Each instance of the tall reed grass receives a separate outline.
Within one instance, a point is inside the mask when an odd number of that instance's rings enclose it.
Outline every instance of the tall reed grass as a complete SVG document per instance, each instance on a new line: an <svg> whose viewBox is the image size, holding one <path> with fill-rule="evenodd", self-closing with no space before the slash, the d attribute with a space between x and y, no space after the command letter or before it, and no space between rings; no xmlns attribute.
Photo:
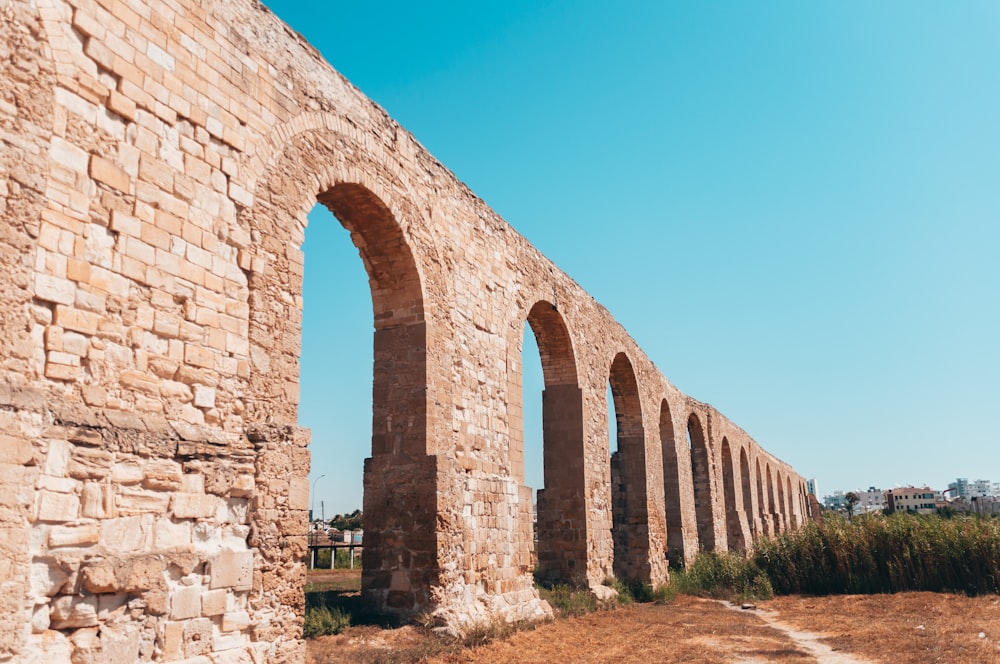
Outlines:
<svg viewBox="0 0 1000 664"><path fill-rule="evenodd" d="M766 574L776 594L802 593L815 595L887 593L918 590L978 594L1000 593L1000 520L970 517L942 518L936 515L897 514L892 515L872 514L857 516L851 522L836 514L829 514L797 531L758 542L749 563Z"/></svg>

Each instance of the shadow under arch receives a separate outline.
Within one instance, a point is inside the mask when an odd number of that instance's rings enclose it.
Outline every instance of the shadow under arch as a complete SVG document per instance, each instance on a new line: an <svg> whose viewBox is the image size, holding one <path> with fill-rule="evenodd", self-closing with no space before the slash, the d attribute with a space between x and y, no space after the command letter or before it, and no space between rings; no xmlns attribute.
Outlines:
<svg viewBox="0 0 1000 664"><path fill-rule="evenodd" d="M755 469L757 500L757 512L759 520L761 524L762 534L767 535L774 535L773 530L767 510L766 503L766 496L764 488L764 481L759 458L755 458Z"/></svg>
<svg viewBox="0 0 1000 664"><path fill-rule="evenodd" d="M709 455L703 427L697 413L691 413L688 418L687 429L688 440L690 447L694 498L699 546L699 551L714 551L716 547L714 522L710 480Z"/></svg>
<svg viewBox="0 0 1000 664"><path fill-rule="evenodd" d="M780 469L775 471L775 481L777 489L777 521L780 525L780 532L786 532L788 529L788 505L786 499L783 477Z"/></svg>
<svg viewBox="0 0 1000 664"><path fill-rule="evenodd" d="M616 577L628 582L635 581L649 582L651 573L650 560L649 524L644 429L638 385L632 364L624 352L620 352L615 357L609 372L609 381L616 414L618 450L610 458L612 490L612 535L614 550L613 569Z"/></svg>
<svg viewBox="0 0 1000 664"><path fill-rule="evenodd" d="M745 446L740 446L740 468L742 495L742 512L747 519L749 529L751 538L758 536L753 506L750 469Z"/></svg>
<svg viewBox="0 0 1000 664"><path fill-rule="evenodd" d="M722 446L723 484L727 539L728 549L732 551L744 551L746 546L736 502L737 489L731 447L727 437L723 437Z"/></svg>
<svg viewBox="0 0 1000 664"><path fill-rule="evenodd" d="M781 526L776 507L773 477L769 462L765 466L765 471L767 491L767 509L770 525L770 534L776 535L781 533Z"/></svg>
<svg viewBox="0 0 1000 664"><path fill-rule="evenodd" d="M670 564L681 568L685 561L685 551L682 525L679 469L672 417L668 401L664 398L661 403L659 425L660 440L664 477L664 491L667 544L667 557Z"/></svg>
<svg viewBox="0 0 1000 664"><path fill-rule="evenodd" d="M547 584L562 582L583 586L587 581L587 551L583 411L582 390L579 385L572 338L562 316L551 302L537 301L530 310L526 321L535 337L541 361L544 384L542 395L543 459L543 487L537 490L537 558L536 579Z"/></svg>

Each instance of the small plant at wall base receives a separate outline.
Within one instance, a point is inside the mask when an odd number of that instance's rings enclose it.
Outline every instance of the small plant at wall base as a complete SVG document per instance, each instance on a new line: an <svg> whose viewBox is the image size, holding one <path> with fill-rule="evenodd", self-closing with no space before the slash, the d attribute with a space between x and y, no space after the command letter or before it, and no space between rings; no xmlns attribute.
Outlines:
<svg viewBox="0 0 1000 664"><path fill-rule="evenodd" d="M754 562L735 552L719 554L707 552L699 554L689 566L672 574L670 586L654 594L653 598L659 602L669 601L679 594L683 594L736 601L753 601L771 598L774 594L768 577Z"/></svg>
<svg viewBox="0 0 1000 664"><path fill-rule="evenodd" d="M326 635L336 634L350 626L351 618L350 614L344 612L338 607L330 608L326 606L311 606L307 604L303 628L303 634L305 638L313 638Z"/></svg>

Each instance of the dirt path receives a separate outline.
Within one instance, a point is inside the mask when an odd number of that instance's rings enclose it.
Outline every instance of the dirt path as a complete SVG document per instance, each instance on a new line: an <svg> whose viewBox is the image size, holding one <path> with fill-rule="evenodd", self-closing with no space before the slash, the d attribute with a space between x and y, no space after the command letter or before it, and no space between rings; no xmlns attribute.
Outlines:
<svg viewBox="0 0 1000 664"><path fill-rule="evenodd" d="M872 664L869 660L861 659L844 652L839 652L822 642L824 635L812 632L799 630L788 624L780 621L777 612L761 610L757 608L748 609L726 602L719 602L730 609L736 611L749 610L752 614L772 628L784 633L796 647L808 653L814 657L817 664ZM765 660L753 659L742 659L733 664L763 664Z"/></svg>
<svg viewBox="0 0 1000 664"><path fill-rule="evenodd" d="M761 604L756 610L735 610L721 602L682 596L668 605L636 604L545 624L477 648L444 647L438 639L414 627L388 631L370 627L352 628L340 635L313 640L309 645L309 664L432 662L436 664L550 664L554 662L604 663L673 661L689 664L922 664L966 662L1000 664L1000 597L971 598L933 593L909 593L896 595L823 597L782 597Z"/></svg>

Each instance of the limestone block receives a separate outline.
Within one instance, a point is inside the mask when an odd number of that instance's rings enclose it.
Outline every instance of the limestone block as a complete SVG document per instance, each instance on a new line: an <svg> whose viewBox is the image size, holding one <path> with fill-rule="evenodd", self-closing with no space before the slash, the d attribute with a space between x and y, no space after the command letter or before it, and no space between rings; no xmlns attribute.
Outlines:
<svg viewBox="0 0 1000 664"><path fill-rule="evenodd" d="M114 592L120 587L116 578L116 572L115 565L110 561L87 562L80 570L80 580L85 590L94 594L109 593Z"/></svg>
<svg viewBox="0 0 1000 664"><path fill-rule="evenodd" d="M36 634L45 632L50 626L50 612L48 604L37 604L33 610L31 622L32 632Z"/></svg>
<svg viewBox="0 0 1000 664"><path fill-rule="evenodd" d="M249 626L250 622L249 614L245 611L238 611L223 614L222 624L221 628L223 632L240 631L244 630Z"/></svg>
<svg viewBox="0 0 1000 664"><path fill-rule="evenodd" d="M141 516L127 516L104 520L100 522L101 532L101 540L108 551L119 553L131 552L147 548L147 544L151 536L149 529L152 523L147 523Z"/></svg>
<svg viewBox="0 0 1000 664"><path fill-rule="evenodd" d="M238 632L220 633L214 636L213 645L213 649L218 652L227 652L250 645L248 637L244 632ZM225 658L224 661L229 662L234 661L239 662L246 661L243 657L246 657L245 652L242 657L238 656L234 658Z"/></svg>
<svg viewBox="0 0 1000 664"><path fill-rule="evenodd" d="M180 519L194 519L215 517L219 511L220 499L216 496L209 494L175 493L171 499L171 509L174 517Z"/></svg>
<svg viewBox="0 0 1000 664"><path fill-rule="evenodd" d="M97 520L89 523L69 526L54 526L50 529L49 534L48 544L50 548L70 546L82 546L95 544L99 541L100 533L100 529Z"/></svg>
<svg viewBox="0 0 1000 664"><path fill-rule="evenodd" d="M192 657L209 653L213 650L213 624L211 619L205 618L195 618L184 622L183 633L183 652L186 657Z"/></svg>
<svg viewBox="0 0 1000 664"><path fill-rule="evenodd" d="M292 477L289 482L289 507L294 510L309 510L309 483L307 477Z"/></svg>
<svg viewBox="0 0 1000 664"><path fill-rule="evenodd" d="M210 589L225 588L231 588L235 590L250 590L252 586L253 574L253 555L251 551L238 551L226 550L219 554L210 562L208 570L210 577Z"/></svg>
<svg viewBox="0 0 1000 664"><path fill-rule="evenodd" d="M228 590L221 588L220 589L210 590L202 592L202 615L207 616L212 616L221 615L227 611L227 604Z"/></svg>
<svg viewBox="0 0 1000 664"><path fill-rule="evenodd" d="M215 406L216 394L216 388L198 384L197 384L193 387L194 395L194 405L200 408L211 408Z"/></svg>
<svg viewBox="0 0 1000 664"><path fill-rule="evenodd" d="M175 661L184 657L184 622L178 621L176 622L167 622L163 624L162 640L163 644L163 657L165 661Z"/></svg>
<svg viewBox="0 0 1000 664"><path fill-rule="evenodd" d="M126 592L160 588L165 583L163 575L166 568L166 562L162 557L154 555L134 556L124 561L117 574L120 585L120 589Z"/></svg>
<svg viewBox="0 0 1000 664"><path fill-rule="evenodd" d="M231 488L230 495L234 497L249 497L253 495L255 485L255 481L253 475L247 474L241 474L236 477L232 483Z"/></svg>
<svg viewBox="0 0 1000 664"><path fill-rule="evenodd" d="M103 479L109 476L114 459L113 454L105 450L87 447L76 446L72 451L67 471L70 476L80 479Z"/></svg>
<svg viewBox="0 0 1000 664"><path fill-rule="evenodd" d="M175 521L168 517L157 518L155 525L155 535L154 540L155 548L162 551L189 550L192 544L192 536L191 523L187 521Z"/></svg>
<svg viewBox="0 0 1000 664"><path fill-rule="evenodd" d="M75 494L57 493L41 490L38 494L38 521L49 522L62 522L74 520L79 516L79 499Z"/></svg>
<svg viewBox="0 0 1000 664"><path fill-rule="evenodd" d="M242 635L221 635L216 637L215 644L216 651L212 656L213 664L256 664L264 661L262 654L259 659L252 654L245 647L253 645L246 643L246 637Z"/></svg>
<svg viewBox="0 0 1000 664"><path fill-rule="evenodd" d="M28 463L32 460L33 454L33 446L30 440L19 436L4 435L0 435L0 463L19 465L23 465Z"/></svg>
<svg viewBox="0 0 1000 664"><path fill-rule="evenodd" d="M175 589L169 593L170 618L174 620L180 620L198 617L201 615L201 604L202 588L198 585L182 586Z"/></svg>
<svg viewBox="0 0 1000 664"><path fill-rule="evenodd" d="M114 622L125 613L125 607L131 596L129 593L110 593L98 595L98 618L101 623L106 624L110 621Z"/></svg>
<svg viewBox="0 0 1000 664"><path fill-rule="evenodd" d="M101 630L100 637L101 657L98 661L102 664L133 664L142 660L140 656L141 634L139 627L131 624L122 625L104 625Z"/></svg>
<svg viewBox="0 0 1000 664"><path fill-rule="evenodd" d="M222 528L207 521L199 521L192 528L192 542L195 550L207 557L215 556L219 551L224 550L222 535Z"/></svg>
<svg viewBox="0 0 1000 664"><path fill-rule="evenodd" d="M51 625L55 629L66 629L97 626L98 622L97 609L97 597L60 596L51 603L50 616Z"/></svg>
<svg viewBox="0 0 1000 664"><path fill-rule="evenodd" d="M44 474L39 477L38 484L39 489L51 491L59 493L76 493L81 484L78 480L65 477L55 477Z"/></svg>
<svg viewBox="0 0 1000 664"><path fill-rule="evenodd" d="M176 491L182 484L182 472L180 463L167 459L155 459L146 462L143 468L143 486L147 488L168 491Z"/></svg>
<svg viewBox="0 0 1000 664"><path fill-rule="evenodd" d="M117 484L135 484L141 482L144 477L143 467L137 459L119 459L114 465L112 471L112 481Z"/></svg>
<svg viewBox="0 0 1000 664"><path fill-rule="evenodd" d="M182 480L181 491L187 493L205 493L205 475L199 472L188 472L183 475Z"/></svg>
<svg viewBox="0 0 1000 664"><path fill-rule="evenodd" d="M31 570L30 588L32 596L38 598L51 597L57 594L68 580L68 576L55 559L51 558L44 558L32 563Z"/></svg>
<svg viewBox="0 0 1000 664"><path fill-rule="evenodd" d="M71 662L72 645L65 635L52 629L32 636L25 649L26 655L23 661L19 661L18 664L49 664Z"/></svg>
<svg viewBox="0 0 1000 664"><path fill-rule="evenodd" d="M96 518L101 519L114 516L114 498L111 486L102 483L92 482L86 482L83 487L81 494L81 515L85 518Z"/></svg>
<svg viewBox="0 0 1000 664"><path fill-rule="evenodd" d="M119 513L129 515L148 513L162 514L167 511L170 501L170 494L156 491L152 491L127 487L123 487L119 492L116 498L116 507Z"/></svg>

